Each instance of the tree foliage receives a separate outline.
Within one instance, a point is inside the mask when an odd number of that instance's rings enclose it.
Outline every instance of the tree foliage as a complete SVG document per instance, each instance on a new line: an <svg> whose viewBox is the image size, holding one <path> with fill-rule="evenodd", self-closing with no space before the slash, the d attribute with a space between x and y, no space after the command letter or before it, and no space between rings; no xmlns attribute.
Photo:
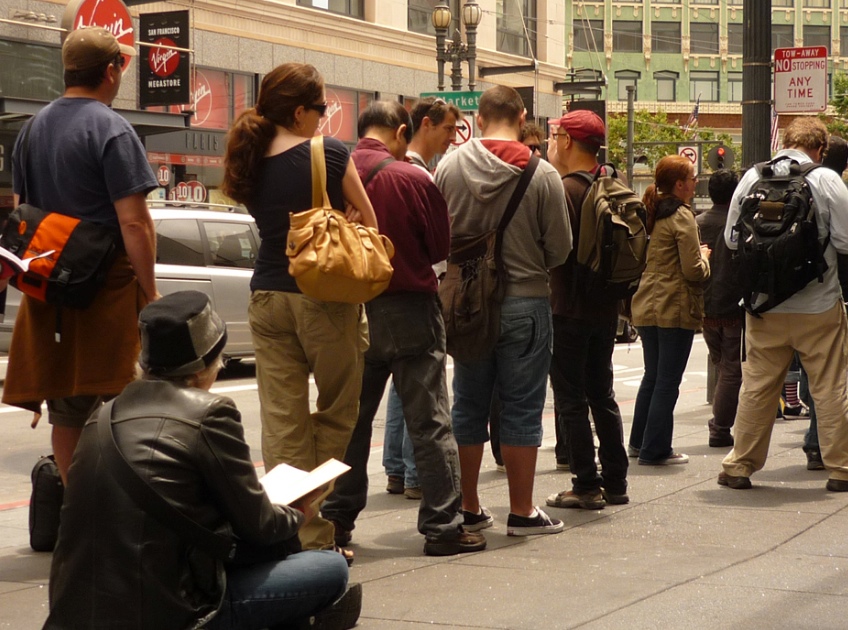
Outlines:
<svg viewBox="0 0 848 630"><path fill-rule="evenodd" d="M717 134L710 129L698 127L685 134L683 128L664 111L651 112L637 109L634 113L634 158L645 156L651 169L655 167L658 161L664 156L677 154L678 147L696 140L721 142L735 153L737 161L741 156L741 150L726 133ZM613 114L608 117L608 159L621 169L626 168L627 114ZM711 147L705 144L702 148L704 170L709 168L706 162L706 154ZM661 142L669 142L669 145L640 145L639 142Z"/></svg>
<svg viewBox="0 0 848 630"><path fill-rule="evenodd" d="M835 109L835 116L821 116L825 123L830 134L842 137L848 139L848 74L841 72L837 72L833 78L833 94L829 104Z"/></svg>

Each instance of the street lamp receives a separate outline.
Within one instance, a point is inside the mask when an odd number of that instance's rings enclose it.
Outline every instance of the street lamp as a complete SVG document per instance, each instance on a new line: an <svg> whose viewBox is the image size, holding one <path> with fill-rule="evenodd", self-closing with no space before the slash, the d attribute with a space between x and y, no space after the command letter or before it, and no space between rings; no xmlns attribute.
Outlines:
<svg viewBox="0 0 848 630"><path fill-rule="evenodd" d="M468 73L469 77L468 82L469 90L473 91L475 87L476 33L477 28L482 18L482 11L477 3L472 0L466 1L462 8L462 21L465 26L467 44L462 42L459 28L455 28L453 36L453 40L446 43L448 31L452 18L451 11L444 0L434 8L432 15L432 23L436 32L436 40L438 71L438 90L443 91L445 87L444 80L445 62L451 61L451 79L453 91L459 91L462 87L462 74L461 63L467 60L469 69Z"/></svg>

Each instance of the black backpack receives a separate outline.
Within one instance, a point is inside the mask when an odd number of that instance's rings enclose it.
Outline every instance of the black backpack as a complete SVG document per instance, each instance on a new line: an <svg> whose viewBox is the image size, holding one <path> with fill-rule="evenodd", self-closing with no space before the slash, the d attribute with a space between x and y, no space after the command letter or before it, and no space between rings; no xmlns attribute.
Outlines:
<svg viewBox="0 0 848 630"><path fill-rule="evenodd" d="M822 282L827 266L823 255L830 237L819 243L815 204L806 176L821 165L811 163L801 164L786 155L773 160L755 165L760 178L751 191L741 202L740 215L734 229L738 239L738 257L745 310L756 316L777 306L815 280ZM773 166L783 160L791 160L788 175L776 175Z"/></svg>

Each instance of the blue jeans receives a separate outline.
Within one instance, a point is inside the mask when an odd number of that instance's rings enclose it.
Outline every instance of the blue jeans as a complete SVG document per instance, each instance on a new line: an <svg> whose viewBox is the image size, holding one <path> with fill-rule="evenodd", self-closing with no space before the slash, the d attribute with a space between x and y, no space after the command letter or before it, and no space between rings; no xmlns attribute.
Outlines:
<svg viewBox="0 0 848 630"><path fill-rule="evenodd" d="M392 382L390 386L385 427L382 462L387 476L394 476L404 478L404 488L416 488L420 487L414 456L413 448L405 422L402 403Z"/></svg>
<svg viewBox="0 0 848 630"><path fill-rule="evenodd" d="M486 443L489 437L487 427L493 392L497 386L501 404L499 433L501 443L512 446L540 446L542 437L542 420L552 348L552 329L550 305L547 298L531 298L507 297L502 305L500 337L491 355L479 361L465 363L455 362L453 383L454 399L452 414L454 432L458 444L464 446Z"/></svg>
<svg viewBox="0 0 848 630"><path fill-rule="evenodd" d="M220 612L204 627L211 630L229 629L256 630L290 624L303 620L332 604L342 596L346 590L349 572L345 559L336 551L307 551L294 554L281 561L272 561L248 566L228 567L227 572L227 586Z"/></svg>
<svg viewBox="0 0 848 630"><path fill-rule="evenodd" d="M689 358L695 331L678 328L664 328L653 326L638 326L642 342L645 371L639 389L635 405L633 423L629 440L630 446L639 450L639 461L654 462L665 459L672 454L673 418L674 408L679 395L679 386Z"/></svg>

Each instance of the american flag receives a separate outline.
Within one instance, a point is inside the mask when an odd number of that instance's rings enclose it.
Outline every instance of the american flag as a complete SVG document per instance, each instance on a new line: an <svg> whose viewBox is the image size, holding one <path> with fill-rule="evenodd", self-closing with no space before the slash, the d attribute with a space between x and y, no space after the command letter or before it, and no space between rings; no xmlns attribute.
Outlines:
<svg viewBox="0 0 848 630"><path fill-rule="evenodd" d="M700 92L697 98L696 103L683 129L683 134L688 134L696 128L698 123L699 109L701 95Z"/></svg>
<svg viewBox="0 0 848 630"><path fill-rule="evenodd" d="M778 140L779 134L779 116L774 107L772 107L771 116L771 125L770 148L772 154L776 153L779 149L779 144Z"/></svg>

